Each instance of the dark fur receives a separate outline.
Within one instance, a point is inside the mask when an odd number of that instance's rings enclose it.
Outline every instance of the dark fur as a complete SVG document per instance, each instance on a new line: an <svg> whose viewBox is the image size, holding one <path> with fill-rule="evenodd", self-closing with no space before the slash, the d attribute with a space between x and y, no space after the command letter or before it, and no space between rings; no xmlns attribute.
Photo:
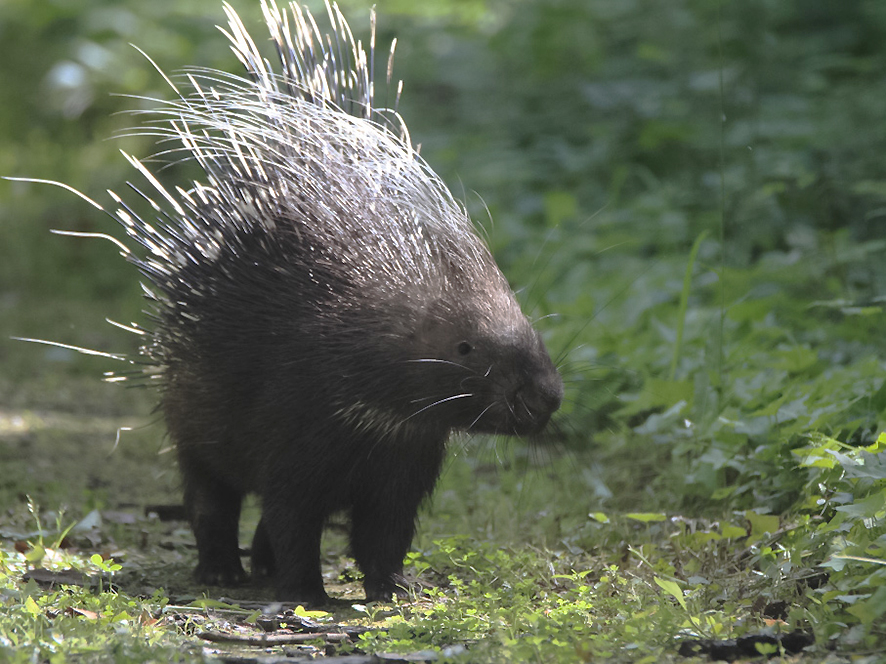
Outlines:
<svg viewBox="0 0 886 664"><path fill-rule="evenodd" d="M400 591L402 561L412 539L417 508L435 486L451 429L524 434L539 430L562 398L559 379L538 336L520 312L490 259L486 278L505 299L502 311L478 311L471 292L451 293L451 304L431 299L421 305L380 299L363 283L348 284L347 275L336 274L336 290L319 288L305 275L322 271L290 233L253 244L247 255L231 251L216 262L194 265L179 283L206 285L207 295L185 288L168 296L179 305L162 314L155 331L166 356L162 405L170 434L177 445L187 505L199 549L198 579L208 583L232 583L245 577L238 557L237 526L241 499L248 491L260 494L264 513L253 543L253 571L274 576L280 598L320 601L325 598L319 567L321 530L330 513L346 509L351 515L351 550L365 576L366 597L377 600ZM445 397L465 393L475 396L432 405ZM281 263L299 265L290 273L277 273ZM181 311L200 312L197 321L181 315ZM463 342L473 346L465 356L459 353Z"/></svg>
<svg viewBox="0 0 886 664"><path fill-rule="evenodd" d="M196 576L201 582L227 584L243 580L237 537L241 500L247 492L260 495L263 515L253 542L253 572L273 577L280 599L325 600L319 562L321 531L331 513L345 511L351 516L351 550L364 575L368 600L405 594L401 564L413 537L417 507L434 490L451 430L523 435L539 431L562 401L562 383L537 332L522 313L508 285L464 212L404 140L376 124L370 88L335 90L331 99L310 88L312 78L267 77L262 60L244 45L241 49L254 83L216 73L198 74L217 94L196 93L164 107L176 124L168 131L205 170L207 185L173 194L161 187L139 163L134 164L162 195L161 213L151 224L133 213L118 213L129 234L149 251L145 258L129 257L150 281L155 323L142 350L162 388L161 407L180 459L185 501L200 552ZM335 62L319 53L294 53L278 42L285 71L295 72L294 59L315 58L305 68L333 80ZM340 109L347 94L362 98L350 116ZM279 28L280 18L272 14L268 24ZM233 15L232 33L243 29Z"/></svg>

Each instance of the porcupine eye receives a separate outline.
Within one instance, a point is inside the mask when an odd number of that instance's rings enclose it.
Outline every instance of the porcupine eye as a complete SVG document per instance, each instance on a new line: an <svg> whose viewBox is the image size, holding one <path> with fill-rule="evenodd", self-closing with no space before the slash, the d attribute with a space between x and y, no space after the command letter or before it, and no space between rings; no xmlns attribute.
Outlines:
<svg viewBox="0 0 886 664"><path fill-rule="evenodd" d="M471 352L472 348L471 344L465 341L461 341L458 345L457 349L459 354L463 356L467 355Z"/></svg>

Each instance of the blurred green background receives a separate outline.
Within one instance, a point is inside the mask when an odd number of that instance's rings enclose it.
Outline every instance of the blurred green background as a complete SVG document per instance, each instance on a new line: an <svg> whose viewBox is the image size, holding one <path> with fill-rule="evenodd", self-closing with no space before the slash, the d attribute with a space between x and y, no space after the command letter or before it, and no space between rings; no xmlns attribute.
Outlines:
<svg viewBox="0 0 886 664"><path fill-rule="evenodd" d="M793 299L872 303L884 292L882 231L886 202L886 4L877 0L749 0L738 2L699 0L377 0L380 52L398 36L394 74L406 84L400 109L422 154L483 226L500 264L563 364L570 392L564 410L563 435L612 427L612 416L649 376L666 375L671 359L645 342L641 333L676 312L690 246L705 231L698 261L707 267L804 266L788 292ZM115 138L138 121L124 111L151 105L137 97L171 97L163 79L131 44L139 45L166 73L193 64L237 72L239 66L216 27L225 20L219 0L2 0L0 15L0 174L62 181L107 205L106 189L122 192L133 173L118 150L144 157L153 151L145 137ZM49 339L110 352L132 352L138 340L102 321L142 320L138 277L110 243L52 236L50 228L120 234L114 222L71 194L54 187L0 181L0 411L7 430L16 428L13 413L33 409L118 416L150 409L150 396L99 384L95 376L115 363L8 339L12 335ZM766 284L734 281L723 292L694 292L692 304L731 303L768 294ZM368 1L342 0L341 5L355 32L368 35ZM237 0L233 4L255 35L263 32L257 2ZM677 378L691 376L701 361L681 366Z"/></svg>

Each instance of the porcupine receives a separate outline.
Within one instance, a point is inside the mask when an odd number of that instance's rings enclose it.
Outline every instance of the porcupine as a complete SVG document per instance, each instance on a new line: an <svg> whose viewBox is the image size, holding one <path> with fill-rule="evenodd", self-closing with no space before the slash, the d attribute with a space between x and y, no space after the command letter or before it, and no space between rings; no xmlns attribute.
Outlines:
<svg viewBox="0 0 886 664"><path fill-rule="evenodd" d="M272 0L262 0L262 9L282 67L279 73L262 56L235 11L227 3L228 37L249 79L213 70L189 69L185 93L168 81L179 97L158 107L159 120L143 130L180 143L171 153L199 163L203 180L169 190L138 160L127 157L155 192L151 195L133 188L156 209L156 220L146 219L115 194L115 216L145 255L123 251L145 277L152 329L138 328L144 339L139 360L160 391L160 407L178 454L186 509L197 541L199 582L225 585L245 580L237 538L241 501L246 493L259 494L262 513L252 544L253 574L273 577L279 599L326 601L319 560L322 528L332 512L349 512L351 552L364 575L365 592L370 601L406 593L402 564L414 534L417 509L434 489L452 430L524 436L540 431L563 400L562 382L541 339L519 307L509 286L463 208L414 149L399 114L375 108L373 74L374 20L369 58L335 4L326 3L333 33L324 37L309 12L295 4L281 11Z"/></svg>

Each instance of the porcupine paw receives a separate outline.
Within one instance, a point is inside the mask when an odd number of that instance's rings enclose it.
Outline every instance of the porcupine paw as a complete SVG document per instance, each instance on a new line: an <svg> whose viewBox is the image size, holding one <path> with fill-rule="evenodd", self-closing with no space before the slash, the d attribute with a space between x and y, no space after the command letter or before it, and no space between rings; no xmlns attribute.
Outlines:
<svg viewBox="0 0 886 664"><path fill-rule="evenodd" d="M281 602L293 602L309 606L321 606L326 605L331 601L321 584L319 587L313 584L307 585L292 585L284 583L281 585L278 579L278 586L276 590L276 599Z"/></svg>
<svg viewBox="0 0 886 664"><path fill-rule="evenodd" d="M217 559L210 562L203 561L195 568L194 577L197 582L204 585L233 586L239 585L245 582L248 577L243 568L239 558L236 559L222 560Z"/></svg>
<svg viewBox="0 0 886 664"><path fill-rule="evenodd" d="M421 589L420 585L410 583L402 574L396 573L391 573L388 576L376 579L368 577L364 580L364 588L367 601L379 601L390 602L393 596L402 599L408 598L413 591L418 591Z"/></svg>

